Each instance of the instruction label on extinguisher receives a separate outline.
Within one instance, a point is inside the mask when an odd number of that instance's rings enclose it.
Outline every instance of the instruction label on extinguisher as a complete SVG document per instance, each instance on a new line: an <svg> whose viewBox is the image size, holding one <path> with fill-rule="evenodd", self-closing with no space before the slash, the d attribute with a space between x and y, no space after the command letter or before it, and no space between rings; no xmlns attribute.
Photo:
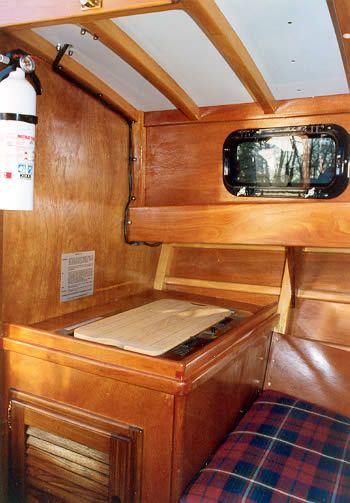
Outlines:
<svg viewBox="0 0 350 503"><path fill-rule="evenodd" d="M80 252L63 254L61 258L61 278L60 301L63 302L93 295L94 283L94 273L95 251L86 251L84 252Z"/></svg>
<svg viewBox="0 0 350 503"><path fill-rule="evenodd" d="M8 121L0 121L0 178L15 181L23 181L23 183L27 183L33 179L34 173L35 130L35 125L19 121Z"/></svg>

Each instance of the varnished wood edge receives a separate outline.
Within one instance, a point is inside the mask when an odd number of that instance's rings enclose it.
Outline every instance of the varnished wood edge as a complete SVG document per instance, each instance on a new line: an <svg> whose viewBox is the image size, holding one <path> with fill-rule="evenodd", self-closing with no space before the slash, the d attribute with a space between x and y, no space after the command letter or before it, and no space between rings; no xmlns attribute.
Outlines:
<svg viewBox="0 0 350 503"><path fill-rule="evenodd" d="M137 1L130 2L130 0L123 6L108 8L104 7L96 9L82 10L79 7L79 2L74 3L70 0L62 0L59 2L51 2L51 5L42 6L39 18L31 16L32 5L30 0L17 0L16 7L10 18L3 17L2 22L0 22L0 29L9 29L20 30L30 28L70 23L71 24L77 24L89 21L141 14L171 10L179 8L178 0L151 0L138 5Z"/></svg>
<svg viewBox="0 0 350 503"><path fill-rule="evenodd" d="M302 117L313 115L319 119L315 122L322 122L322 117L331 115L346 114L350 114L350 94L343 94L339 95L322 96L303 98L298 98L287 100L280 100L276 102L276 108L273 114L263 114L260 106L255 103L249 103L233 105L225 105L202 107L199 110L199 121L190 121L182 112L175 110L171 110L145 113L145 127L200 123L223 122L239 122L251 120L265 120L269 119L274 120L290 118L298 118L302 124Z"/></svg>
<svg viewBox="0 0 350 503"><path fill-rule="evenodd" d="M197 352L197 358L193 361L191 356L184 359L180 362L166 361L179 368L174 377L166 377L149 372L132 369L108 362L103 362L65 351L59 349L59 339L63 337L41 331L40 332L48 337L56 337L57 348L49 348L42 345L30 343L23 336L26 332L26 327L11 324L6 327L12 335L2 340L5 351L11 351L34 358L42 359L51 363L76 369L88 373L115 379L131 384L140 386L148 389L160 391L174 395L185 395L191 391L194 374L199 377L212 363L212 358L220 360L229 348L233 349L243 343L248 333L270 318L276 316L277 302L261 309L258 313L242 322L239 327L233 329L223 337L216 339L214 344L207 346ZM37 332L29 327L29 332Z"/></svg>

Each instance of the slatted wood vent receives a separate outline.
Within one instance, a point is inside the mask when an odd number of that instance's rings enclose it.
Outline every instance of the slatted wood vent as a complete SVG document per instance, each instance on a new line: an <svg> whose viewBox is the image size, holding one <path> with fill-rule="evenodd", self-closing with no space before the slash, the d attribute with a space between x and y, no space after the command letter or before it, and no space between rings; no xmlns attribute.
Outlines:
<svg viewBox="0 0 350 503"><path fill-rule="evenodd" d="M26 467L27 495L32 494L35 498L40 492L48 493L59 498L63 501L75 503L79 500L83 503L104 503L109 501L109 483L110 467L109 454L91 448L74 441L44 431L34 427L27 427L26 446Z"/></svg>
<svg viewBox="0 0 350 503"><path fill-rule="evenodd" d="M88 413L59 403L41 399L13 390L10 404L9 425L11 433L10 472L11 503L137 503L141 501L141 471L143 436L142 429Z"/></svg>

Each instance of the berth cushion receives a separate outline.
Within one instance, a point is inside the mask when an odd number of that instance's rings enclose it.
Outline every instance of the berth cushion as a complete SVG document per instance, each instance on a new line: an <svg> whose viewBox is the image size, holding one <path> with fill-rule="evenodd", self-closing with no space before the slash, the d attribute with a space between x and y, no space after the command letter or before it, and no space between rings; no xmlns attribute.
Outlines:
<svg viewBox="0 0 350 503"><path fill-rule="evenodd" d="M210 461L200 472L181 500L182 503L211 502L299 502L350 503L350 418L334 414L333 412L273 391L265 391L256 401L234 430L216 452Z"/></svg>

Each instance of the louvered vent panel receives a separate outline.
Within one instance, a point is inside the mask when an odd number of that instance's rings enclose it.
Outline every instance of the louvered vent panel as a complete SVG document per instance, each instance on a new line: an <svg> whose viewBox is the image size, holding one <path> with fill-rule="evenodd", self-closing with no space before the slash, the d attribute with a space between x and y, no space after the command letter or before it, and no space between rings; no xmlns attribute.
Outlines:
<svg viewBox="0 0 350 503"><path fill-rule="evenodd" d="M110 468L109 455L76 442L34 427L26 427L26 469L27 491L27 502L78 503L103 503L108 502L109 479Z"/></svg>

